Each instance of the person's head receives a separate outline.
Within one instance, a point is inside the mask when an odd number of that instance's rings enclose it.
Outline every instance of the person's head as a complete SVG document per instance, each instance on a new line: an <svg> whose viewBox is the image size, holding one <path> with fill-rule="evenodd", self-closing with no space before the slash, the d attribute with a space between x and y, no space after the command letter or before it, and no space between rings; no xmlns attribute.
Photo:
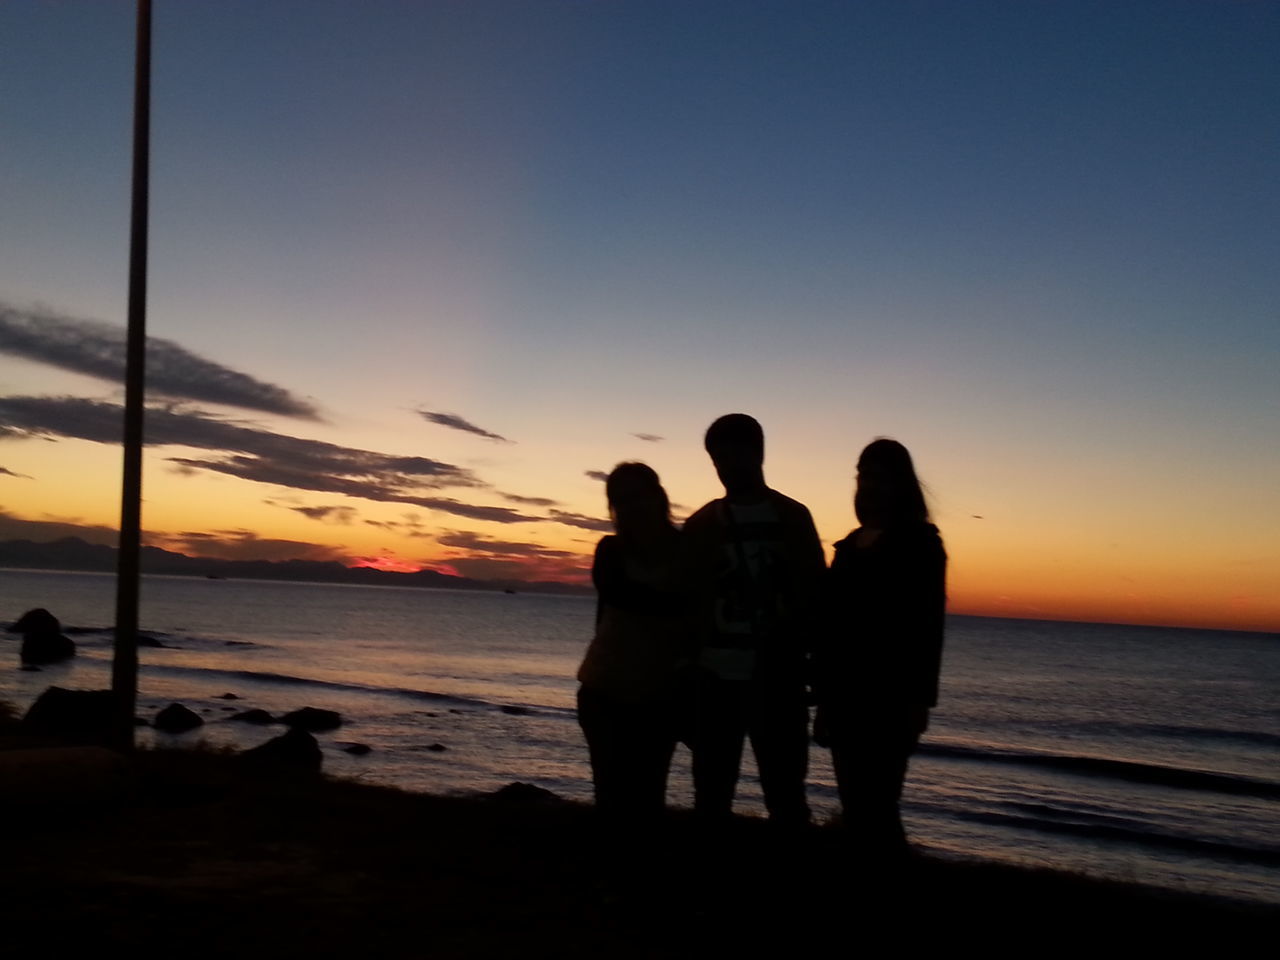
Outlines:
<svg viewBox="0 0 1280 960"><path fill-rule="evenodd" d="M855 513L860 523L866 526L884 528L906 523L927 522L929 518L927 506L909 452L900 442L887 438L877 438L862 451L857 464L857 481L854 500Z"/></svg>
<svg viewBox="0 0 1280 960"><path fill-rule="evenodd" d="M605 486L610 513L617 534L625 539L661 531L672 528L668 497L655 471L646 464L639 462L623 462L614 467L606 479Z"/></svg>
<svg viewBox="0 0 1280 960"><path fill-rule="evenodd" d="M753 418L745 414L735 413L722 416L713 422L705 433L704 445L728 494L749 491L763 486L764 436L760 424Z"/></svg>

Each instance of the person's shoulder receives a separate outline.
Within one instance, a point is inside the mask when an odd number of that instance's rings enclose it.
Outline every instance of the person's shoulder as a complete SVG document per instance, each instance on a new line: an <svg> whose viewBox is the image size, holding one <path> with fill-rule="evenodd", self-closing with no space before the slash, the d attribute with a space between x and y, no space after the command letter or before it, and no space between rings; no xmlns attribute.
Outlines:
<svg viewBox="0 0 1280 960"><path fill-rule="evenodd" d="M769 487L768 493L770 501L778 512L780 516L784 518L812 522L810 510L804 504Z"/></svg>
<svg viewBox="0 0 1280 960"><path fill-rule="evenodd" d="M609 534L604 536L598 541L595 551L595 556L597 560L610 557L618 550L619 546L617 535Z"/></svg>
<svg viewBox="0 0 1280 960"><path fill-rule="evenodd" d="M686 519L682 528L684 532L693 531L720 523L720 511L721 499L715 499L705 504Z"/></svg>

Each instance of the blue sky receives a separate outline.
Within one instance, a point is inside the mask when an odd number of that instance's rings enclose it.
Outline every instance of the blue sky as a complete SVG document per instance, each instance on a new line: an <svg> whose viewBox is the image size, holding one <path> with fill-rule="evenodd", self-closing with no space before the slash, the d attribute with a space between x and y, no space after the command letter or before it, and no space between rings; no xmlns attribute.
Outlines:
<svg viewBox="0 0 1280 960"><path fill-rule="evenodd" d="M695 505L716 492L698 442L708 420L733 408L757 414L769 431L771 479L810 504L828 541L847 529L850 467L862 443L883 432L907 441L931 482L959 585L986 597L1043 545L1075 564L1066 580L1091 597L1112 589L1086 545L1113 542L1162 604L1198 577L1226 584L1228 557L1259 569L1247 592L1262 597L1280 562L1266 541L1280 532L1269 480L1277 471L1280 263L1280 4L1259 2L1141 3L744 2L184 3L156 3L151 329L197 353L315 400L326 422L289 430L362 448L436 456L483 470L490 481L600 516L599 488L581 474L631 456L653 460L679 501ZM28 2L0 7L0 126L0 301L121 323L125 301L132 4ZM107 396L101 383L6 356L2 391ZM501 446L423 425L414 408L450 410L517 443ZM38 497L3 476L5 500L34 516ZM102 520L64 491L43 512ZM38 444L0 449L0 465L35 463ZM259 493L237 479L219 494L248 500ZM1190 528L1205 557L1169 531ZM530 541L556 540L555 531L529 528ZM1161 558L1183 557L1173 581Z"/></svg>

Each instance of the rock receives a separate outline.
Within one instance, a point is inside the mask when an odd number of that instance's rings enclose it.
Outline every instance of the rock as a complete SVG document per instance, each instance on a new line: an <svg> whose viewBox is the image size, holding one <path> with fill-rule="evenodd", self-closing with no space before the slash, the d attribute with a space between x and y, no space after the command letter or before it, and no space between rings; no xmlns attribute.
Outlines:
<svg viewBox="0 0 1280 960"><path fill-rule="evenodd" d="M440 743L436 742L427 747L428 750L434 752L443 752L448 749L446 746Z"/></svg>
<svg viewBox="0 0 1280 960"><path fill-rule="evenodd" d="M242 699L237 695L230 692L225 693L216 697L216 699L231 700L235 700Z"/></svg>
<svg viewBox="0 0 1280 960"><path fill-rule="evenodd" d="M278 722L271 714L264 710L255 708L233 714L226 720L248 723L258 725L266 725Z"/></svg>
<svg viewBox="0 0 1280 960"><path fill-rule="evenodd" d="M372 748L366 744L353 742L339 744L346 753L357 756L362 756L372 752Z"/></svg>
<svg viewBox="0 0 1280 960"><path fill-rule="evenodd" d="M251 769L261 773L275 775L296 775L311 776L320 773L323 758L320 748L314 736L304 730L295 727L257 747L242 752L239 756L241 763Z"/></svg>
<svg viewBox="0 0 1280 960"><path fill-rule="evenodd" d="M528 708L512 705L503 705L500 710L504 713L514 715L526 715L530 712Z"/></svg>
<svg viewBox="0 0 1280 960"><path fill-rule="evenodd" d="M8 628L10 632L20 633L23 637L20 653L22 664L44 664L53 663L76 656L75 642L62 634L60 622L44 608L36 608L26 612Z"/></svg>
<svg viewBox="0 0 1280 960"><path fill-rule="evenodd" d="M551 791L523 782L512 782L485 797L486 800L509 806L536 807L558 806L568 802Z"/></svg>
<svg viewBox="0 0 1280 960"><path fill-rule="evenodd" d="M198 714L181 704L176 702L169 705L158 712L152 723L153 727L167 733L182 733L203 725L204 721Z"/></svg>
<svg viewBox="0 0 1280 960"><path fill-rule="evenodd" d="M338 712L310 707L305 707L287 714L281 718L281 722L291 727L313 732L317 732L335 729L342 725L342 718Z"/></svg>
<svg viewBox="0 0 1280 960"><path fill-rule="evenodd" d="M51 686L44 691L31 706L21 722L24 732L82 743L97 744L106 743L110 740L114 705L114 699L111 690L85 691Z"/></svg>

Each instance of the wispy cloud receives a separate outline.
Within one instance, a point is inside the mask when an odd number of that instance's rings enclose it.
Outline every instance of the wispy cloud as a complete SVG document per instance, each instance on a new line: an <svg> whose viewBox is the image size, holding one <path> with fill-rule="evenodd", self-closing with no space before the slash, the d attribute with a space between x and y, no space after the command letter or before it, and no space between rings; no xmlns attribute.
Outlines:
<svg viewBox="0 0 1280 960"><path fill-rule="evenodd" d="M432 492L446 488L485 488L485 484L466 468L424 457L391 455L286 435L192 411L152 408L147 411L145 434L148 446L180 446L214 452L206 458L172 457L170 463L295 489L342 495L379 502L403 503L477 520L512 523L541 520L509 507L467 503ZM120 443L122 407L112 402L71 397L10 397L0 397L0 438L71 438L110 444Z"/></svg>
<svg viewBox="0 0 1280 960"><path fill-rule="evenodd" d="M30 476L12 471L4 467L0 467L0 475L11 476L17 478L32 479Z"/></svg>
<svg viewBox="0 0 1280 960"><path fill-rule="evenodd" d="M116 384L124 382L126 349L124 328L99 321L67 317L42 308L21 309L0 301L0 351ZM147 343L147 390L151 395L210 403L299 418L319 419L317 407L282 387L265 382L196 355L172 341L149 336Z"/></svg>
<svg viewBox="0 0 1280 960"><path fill-rule="evenodd" d="M587 470L583 474L592 479L602 482L608 481L608 472L597 470Z"/></svg>
<svg viewBox="0 0 1280 960"><path fill-rule="evenodd" d="M510 443L514 442L498 434L484 429L455 414L430 411L420 409L415 411L428 422L459 431L468 433L501 443Z"/></svg>
<svg viewBox="0 0 1280 960"><path fill-rule="evenodd" d="M320 506L293 506L286 508L310 519L342 525L350 525L358 512L353 507L338 505L322 505Z"/></svg>
<svg viewBox="0 0 1280 960"><path fill-rule="evenodd" d="M507 501L529 506L542 507L551 507L559 505L559 501L550 498L540 497L532 497L500 492L500 496Z"/></svg>
<svg viewBox="0 0 1280 960"><path fill-rule="evenodd" d="M548 512L553 520L564 525L595 531L609 533L613 532L613 526L610 520L590 517L584 515L553 509Z"/></svg>
<svg viewBox="0 0 1280 960"><path fill-rule="evenodd" d="M403 514L403 521L388 521L369 519L362 520L364 524L402 536L416 538L430 539L435 535L427 528L418 515L411 513Z"/></svg>
<svg viewBox="0 0 1280 960"><path fill-rule="evenodd" d="M441 565L460 575L482 579L514 579L529 580L550 579L583 581L589 571L591 558L585 555L547 547L531 542L494 539L468 531L446 531L437 537L437 543L462 552L450 555Z"/></svg>
<svg viewBox="0 0 1280 960"><path fill-rule="evenodd" d="M660 436L648 433L631 433L632 436L643 441L654 443L661 442L666 438Z"/></svg>

